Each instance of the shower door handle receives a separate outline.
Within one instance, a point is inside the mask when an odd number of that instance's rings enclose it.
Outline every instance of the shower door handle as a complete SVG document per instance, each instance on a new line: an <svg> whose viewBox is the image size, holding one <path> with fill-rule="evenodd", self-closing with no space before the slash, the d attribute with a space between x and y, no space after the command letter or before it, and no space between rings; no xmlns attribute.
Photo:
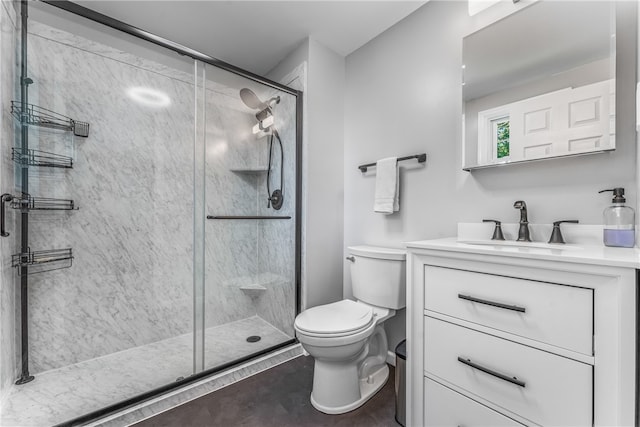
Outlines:
<svg viewBox="0 0 640 427"><path fill-rule="evenodd" d="M6 203L13 201L13 195L9 194L10 193L5 193L0 196L1 205L0 210L0 236L7 237L11 234L6 231L5 226L5 213Z"/></svg>

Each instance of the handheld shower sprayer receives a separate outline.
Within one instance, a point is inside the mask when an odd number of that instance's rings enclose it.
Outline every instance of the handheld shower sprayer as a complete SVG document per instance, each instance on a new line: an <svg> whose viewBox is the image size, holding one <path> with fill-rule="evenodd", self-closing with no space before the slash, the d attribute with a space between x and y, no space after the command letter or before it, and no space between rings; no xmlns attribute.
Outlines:
<svg viewBox="0 0 640 427"><path fill-rule="evenodd" d="M255 116L258 121L258 125L254 129L254 133L258 133L260 131L267 131L273 127L273 107L280 102L280 96L276 96L272 97L265 102L264 102L251 90L247 88L240 89L240 97L243 103L249 108L253 110L258 110Z"/></svg>
<svg viewBox="0 0 640 427"><path fill-rule="evenodd" d="M247 88L240 89L240 97L243 103L249 108L253 110L260 110L254 115L258 121L258 131L254 129L254 133L261 131L270 132L269 143L269 154L266 184L267 188L268 207L277 210L281 209L284 201L283 187L284 171L284 158L283 145L280 137L274 125L273 114L273 107L280 102L280 96L275 96L270 98L265 102L261 101L253 91ZM271 192L270 183L273 147L274 137L279 142L281 158L280 165L280 188Z"/></svg>

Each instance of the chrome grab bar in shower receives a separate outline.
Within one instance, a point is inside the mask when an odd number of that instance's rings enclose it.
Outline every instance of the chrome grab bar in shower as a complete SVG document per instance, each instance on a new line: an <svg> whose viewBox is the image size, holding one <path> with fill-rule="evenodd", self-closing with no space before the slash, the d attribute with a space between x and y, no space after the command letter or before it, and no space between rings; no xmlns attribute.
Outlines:
<svg viewBox="0 0 640 427"><path fill-rule="evenodd" d="M291 216L221 216L207 215L206 219L229 220L253 220L270 219L268 220L277 219L291 219Z"/></svg>

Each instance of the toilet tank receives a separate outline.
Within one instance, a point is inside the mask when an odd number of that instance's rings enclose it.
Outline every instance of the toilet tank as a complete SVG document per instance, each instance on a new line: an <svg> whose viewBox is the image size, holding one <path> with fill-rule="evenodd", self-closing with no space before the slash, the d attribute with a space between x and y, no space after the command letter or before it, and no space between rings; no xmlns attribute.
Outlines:
<svg viewBox="0 0 640 427"><path fill-rule="evenodd" d="M348 246L349 256L353 258L350 269L353 295L357 300L380 307L395 309L400 309L406 307L406 251L399 249L368 246Z"/></svg>

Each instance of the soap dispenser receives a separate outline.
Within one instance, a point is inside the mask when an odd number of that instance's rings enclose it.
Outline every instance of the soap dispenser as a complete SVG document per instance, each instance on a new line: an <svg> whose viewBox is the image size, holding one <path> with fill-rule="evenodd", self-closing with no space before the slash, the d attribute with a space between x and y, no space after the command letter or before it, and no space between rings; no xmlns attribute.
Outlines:
<svg viewBox="0 0 640 427"><path fill-rule="evenodd" d="M634 211L631 207L625 206L626 199L624 197L624 188L613 188L615 189L603 190L598 193L600 193L612 191L614 196L612 202L613 204L605 209L603 213L604 224L603 241L606 246L617 247L625 247L630 248L635 246L635 215Z"/></svg>

